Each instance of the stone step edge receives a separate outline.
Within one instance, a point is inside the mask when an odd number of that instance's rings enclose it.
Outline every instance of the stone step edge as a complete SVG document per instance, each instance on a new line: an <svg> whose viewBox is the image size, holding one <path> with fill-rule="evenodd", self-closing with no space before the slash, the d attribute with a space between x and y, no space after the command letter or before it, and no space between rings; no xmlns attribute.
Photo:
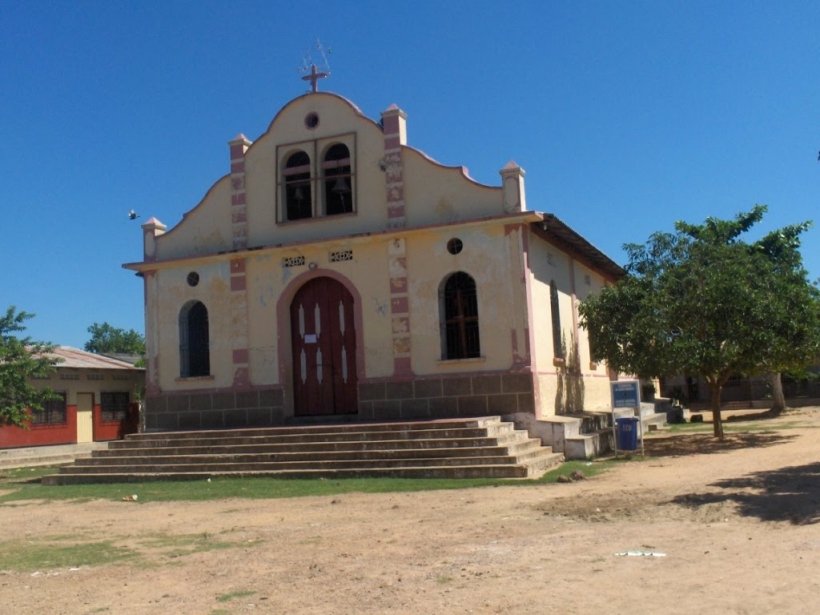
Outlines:
<svg viewBox="0 0 820 615"><path fill-rule="evenodd" d="M258 435L262 432L268 432L284 434L291 432L335 433L358 429L371 429L375 431L382 431L391 429L413 431L420 429L439 429L449 426L453 428L482 428L502 424L501 417L497 416L473 417L458 419L447 419L412 421L382 422L358 422L334 424L312 425L291 425L268 427L227 429L153 431L127 435L123 441L138 440L165 434L184 438L212 434L235 434L246 432L252 435Z"/></svg>
<svg viewBox="0 0 820 615"><path fill-rule="evenodd" d="M66 479L66 483L95 482L126 483L158 481L205 480L212 478L311 478L315 479L387 477L426 478L436 474L473 474L475 478L524 478L528 476L528 468L524 465L492 465L488 466L465 466L457 467L435 466L420 468L393 468L383 469L371 468L360 470L351 469L339 470L296 470L248 472L206 472L165 474L147 473L97 474L55 474L42 477L42 485L60 485L60 479ZM505 476L491 476L494 472ZM85 482L77 479L91 479Z"/></svg>

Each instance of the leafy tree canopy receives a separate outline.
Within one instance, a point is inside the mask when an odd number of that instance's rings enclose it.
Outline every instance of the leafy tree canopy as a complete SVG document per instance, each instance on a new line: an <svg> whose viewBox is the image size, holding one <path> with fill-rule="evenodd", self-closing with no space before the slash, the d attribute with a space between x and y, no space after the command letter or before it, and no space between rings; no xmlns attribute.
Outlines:
<svg viewBox="0 0 820 615"><path fill-rule="evenodd" d="M53 349L51 345L39 342L34 342L28 337L17 338L16 334L25 330L24 322L34 316L25 312L18 312L12 305L0 319L0 425L13 425L25 428L29 415L29 410L42 410L44 401L54 398L54 393L48 389L38 390L32 386L31 379L46 377L54 369L57 359L46 354Z"/></svg>
<svg viewBox="0 0 820 615"><path fill-rule="evenodd" d="M810 283L803 267L799 236L811 226L808 222L779 229L754 242L744 242L741 236L762 219L767 207L760 205L729 220L709 218L700 226L677 221L674 233L654 233L645 244L626 244L629 261L626 277L580 304L581 323L591 334L593 360L606 360L612 369L645 377L696 375L706 381L710 390L716 437L723 437L720 409L720 391L730 376L778 372L820 359L820 291Z"/></svg>
<svg viewBox="0 0 820 615"><path fill-rule="evenodd" d="M101 324L95 323L87 329L92 337L85 344L84 349L89 352L100 354L120 353L125 354L145 355L145 341L143 335L132 329L127 331L123 329L116 328L105 322Z"/></svg>

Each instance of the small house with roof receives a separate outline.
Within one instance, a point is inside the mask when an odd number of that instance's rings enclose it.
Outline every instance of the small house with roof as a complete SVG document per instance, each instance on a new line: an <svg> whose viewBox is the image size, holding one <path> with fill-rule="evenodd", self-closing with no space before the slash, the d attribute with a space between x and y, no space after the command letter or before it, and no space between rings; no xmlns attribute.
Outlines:
<svg viewBox="0 0 820 615"><path fill-rule="evenodd" d="M173 229L153 217L143 224L143 260L123 266L141 275L144 286L147 359L146 426L149 430L211 429L274 425L303 420L402 420L493 415L539 419L570 411L610 407L608 367L591 362L586 332L579 327L578 302L624 274L620 267L555 215L527 208L523 169L511 161L500 169L500 186L487 186L474 181L463 167L442 165L408 143L407 115L393 104L374 121L345 97L315 90L291 100L276 114L265 133L253 142L241 134L229 142L226 171Z"/></svg>
<svg viewBox="0 0 820 615"><path fill-rule="evenodd" d="M31 411L31 419L25 428L10 426L0 427L0 448L77 443L121 439L124 435L138 431L138 403L144 390L145 370L130 362L90 353L66 346L57 346L49 354L58 361L49 376L30 382L36 388L49 388L57 394L57 398L47 402L42 410Z"/></svg>

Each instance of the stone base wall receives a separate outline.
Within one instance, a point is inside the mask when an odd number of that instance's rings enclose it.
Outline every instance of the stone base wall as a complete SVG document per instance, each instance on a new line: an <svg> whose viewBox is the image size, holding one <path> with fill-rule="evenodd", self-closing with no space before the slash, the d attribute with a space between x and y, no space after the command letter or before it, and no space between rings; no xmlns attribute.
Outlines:
<svg viewBox="0 0 820 615"><path fill-rule="evenodd" d="M458 375L400 379L383 379L360 382L358 386L359 402L359 414L324 418L367 421L380 420L403 420L449 418L534 413L533 375L529 373L497 373L493 374ZM294 418L285 414L283 387L265 389L182 392L166 393L145 397L145 427L147 431L161 431L240 428L282 425Z"/></svg>
<svg viewBox="0 0 820 615"><path fill-rule="evenodd" d="M145 397L145 426L147 431L216 429L271 426L284 423L284 396L282 387L274 388L230 391L198 392L177 392Z"/></svg>
<svg viewBox="0 0 820 615"><path fill-rule="evenodd" d="M520 413L534 413L533 377L531 373L500 373L492 374L461 375L375 380L359 382L359 420L427 419L501 415Z"/></svg>

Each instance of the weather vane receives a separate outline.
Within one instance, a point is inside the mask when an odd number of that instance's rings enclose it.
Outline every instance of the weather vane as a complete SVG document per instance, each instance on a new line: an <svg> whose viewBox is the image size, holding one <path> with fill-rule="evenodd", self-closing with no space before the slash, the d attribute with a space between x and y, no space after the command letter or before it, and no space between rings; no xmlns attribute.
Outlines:
<svg viewBox="0 0 820 615"><path fill-rule="evenodd" d="M327 55L331 54L332 50L328 47L326 55L324 48L318 39L315 44L308 48L303 57L302 66L297 71L301 73L307 73L305 76L301 77L302 81L311 81L311 92L318 92L318 80L325 78L330 76L330 67L327 59Z"/></svg>

